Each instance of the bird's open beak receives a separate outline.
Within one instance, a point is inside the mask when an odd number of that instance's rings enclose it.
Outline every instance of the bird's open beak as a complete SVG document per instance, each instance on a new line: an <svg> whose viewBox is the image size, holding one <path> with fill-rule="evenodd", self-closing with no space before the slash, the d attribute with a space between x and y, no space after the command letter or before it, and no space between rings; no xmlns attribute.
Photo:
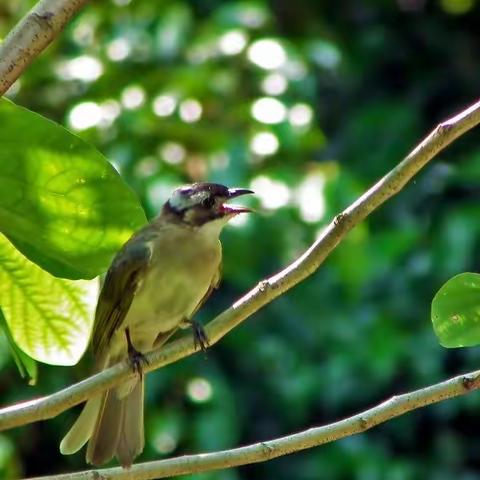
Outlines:
<svg viewBox="0 0 480 480"><path fill-rule="evenodd" d="M223 208L226 214L235 214L253 212L250 208L240 205L236 205L224 204ZM230 188L228 191L228 200L244 195L251 194L255 194L252 190L241 188Z"/></svg>

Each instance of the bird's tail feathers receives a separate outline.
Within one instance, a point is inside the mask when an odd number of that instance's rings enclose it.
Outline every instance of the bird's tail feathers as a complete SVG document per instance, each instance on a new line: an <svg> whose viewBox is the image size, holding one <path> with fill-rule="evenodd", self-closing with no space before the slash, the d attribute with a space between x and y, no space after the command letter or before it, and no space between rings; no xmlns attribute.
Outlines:
<svg viewBox="0 0 480 480"><path fill-rule="evenodd" d="M123 466L130 466L136 457L144 449L144 405L144 380L137 377L128 380L100 395L89 400L78 418L61 442L60 447L61 453L66 455L75 453L83 447L88 440L88 443L86 458L87 462L97 466L110 461L115 455ZM97 372L115 363L116 359L112 359L105 355L97 360L94 371Z"/></svg>
<svg viewBox="0 0 480 480"><path fill-rule="evenodd" d="M106 395L91 437L88 445L86 458L88 463L95 465L104 464L116 456L122 466L127 467L131 465L136 457L143 451L144 443L143 411L144 393L144 380L138 380L132 392L120 399L115 389L109 390Z"/></svg>
<svg viewBox="0 0 480 480"><path fill-rule="evenodd" d="M144 445L144 381L140 379L130 394L122 400L124 402L123 415L121 421L121 427L116 452L116 456L122 466L127 467L131 465L136 457L143 451Z"/></svg>
<svg viewBox="0 0 480 480"><path fill-rule="evenodd" d="M60 451L63 455L67 455L75 453L82 448L92 435L102 402L102 396L97 396L87 401L81 413L71 428L60 443Z"/></svg>

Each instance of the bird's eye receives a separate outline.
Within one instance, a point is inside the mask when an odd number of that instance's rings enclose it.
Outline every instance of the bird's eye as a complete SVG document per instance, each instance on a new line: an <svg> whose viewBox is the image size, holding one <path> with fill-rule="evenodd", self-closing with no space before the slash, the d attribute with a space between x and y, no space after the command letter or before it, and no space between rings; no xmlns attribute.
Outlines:
<svg viewBox="0 0 480 480"><path fill-rule="evenodd" d="M214 198L210 197L208 197L202 201L202 206L206 208L210 208L214 205L215 201Z"/></svg>

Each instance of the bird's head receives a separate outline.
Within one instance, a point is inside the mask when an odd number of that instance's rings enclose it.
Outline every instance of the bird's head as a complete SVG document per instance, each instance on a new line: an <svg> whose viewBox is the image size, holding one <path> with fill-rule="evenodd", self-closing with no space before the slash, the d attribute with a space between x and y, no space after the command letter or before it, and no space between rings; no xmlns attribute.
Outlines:
<svg viewBox="0 0 480 480"><path fill-rule="evenodd" d="M171 216L175 219L190 226L199 227L207 223L217 220L222 221L217 223L225 223L239 213L246 213L252 211L248 208L243 206L229 204L225 202L240 196L254 193L250 190L241 188L229 188L220 184L212 183L195 183L195 184L184 186L179 188L174 191L164 206L164 212Z"/></svg>

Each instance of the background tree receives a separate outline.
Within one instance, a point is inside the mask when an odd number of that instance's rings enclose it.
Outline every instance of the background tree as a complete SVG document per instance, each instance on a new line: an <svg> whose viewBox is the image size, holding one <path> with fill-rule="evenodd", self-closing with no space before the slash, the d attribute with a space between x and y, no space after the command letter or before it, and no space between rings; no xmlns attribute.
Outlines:
<svg viewBox="0 0 480 480"><path fill-rule="evenodd" d="M223 286L200 313L205 320L224 308L261 277L273 273L307 247L326 223L401 158L423 133L478 94L474 3L447 1L434 5L411 1L388 5L348 2L328 8L315 2L175 2L121 1L92 4L69 25L61 40L40 57L9 93L16 102L72 128L103 151L138 194L149 216L154 214L174 185L203 178L251 187L258 192L261 214L225 232L226 255ZM264 309L210 351L207 362L199 355L149 375L147 409L148 439L144 460L167 455L218 449L270 438L347 416L395 393L429 384L477 365L475 350L448 351L439 346L429 323L430 299L447 278L458 272L477 269L478 157L475 132L446 153L397 198L351 233L318 274ZM474 395L406 416L365 435L264 464L205 474L205 478L317 478L319 472L329 478L469 478L478 466L475 420L478 401ZM74 416L72 411L48 423L31 425L0 436L5 476L41 474L83 468L83 457L63 458L56 452L60 435ZM75 369L41 366L37 392L49 392L89 374L86 362ZM32 390L21 386L4 344L0 387L3 404L32 396ZM29 5L6 2L0 14L0 31L7 32Z"/></svg>

